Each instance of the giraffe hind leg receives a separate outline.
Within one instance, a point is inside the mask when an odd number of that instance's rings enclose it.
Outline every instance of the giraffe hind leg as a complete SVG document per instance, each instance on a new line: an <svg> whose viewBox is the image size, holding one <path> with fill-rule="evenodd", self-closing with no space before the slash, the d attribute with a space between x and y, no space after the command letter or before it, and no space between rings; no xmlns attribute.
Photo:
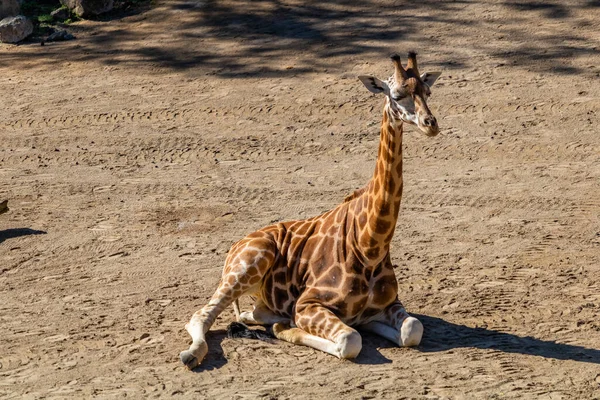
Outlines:
<svg viewBox="0 0 600 400"><path fill-rule="evenodd" d="M346 325L334 314L329 310L321 305L313 304L296 314L296 321L297 327L291 327L287 324L283 323L278 323L273 326L273 333L278 339L314 348L330 354L342 359L356 358L362 349L362 337L356 330Z"/></svg>
<svg viewBox="0 0 600 400"><path fill-rule="evenodd" d="M407 313L400 302L395 302L386 309L379 320L369 322L360 326L360 329L374 333L391 341L402 347L411 347L420 345L424 329L422 324L418 319L411 316Z"/></svg>
<svg viewBox="0 0 600 400"><path fill-rule="evenodd" d="M234 245L227 258L219 286L211 298L208 304L201 309L194 313L189 323L184 326L192 338L192 343L188 349L181 352L180 357L183 364L192 369L201 362L208 352L205 336L219 314L242 295L254 291L266 272L274 263L276 251L276 245L274 241L266 237L257 237L243 240Z"/></svg>

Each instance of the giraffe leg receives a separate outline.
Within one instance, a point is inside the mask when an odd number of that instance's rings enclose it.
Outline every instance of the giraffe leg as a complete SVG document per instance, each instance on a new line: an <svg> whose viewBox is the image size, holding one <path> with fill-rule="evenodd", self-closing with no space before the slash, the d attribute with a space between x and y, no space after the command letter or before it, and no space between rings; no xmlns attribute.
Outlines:
<svg viewBox="0 0 600 400"><path fill-rule="evenodd" d="M205 338L206 333L210 328L220 313L243 294L256 290L262 278L266 272L274 263L276 251L276 243L271 239L259 237L261 238L244 239L233 246L227 258L219 286L207 305L195 313L185 328L192 338L192 343L190 347L180 353L180 359L190 370L197 366L207 354L208 350Z"/></svg>
<svg viewBox="0 0 600 400"><path fill-rule="evenodd" d="M262 300L258 299L254 307L253 311L249 312L241 312L238 321L250 325L272 325L276 323L289 322L291 318L281 316L276 314L267 307Z"/></svg>
<svg viewBox="0 0 600 400"><path fill-rule="evenodd" d="M379 320L369 322L360 326L362 330L371 332L383 337L401 346L405 347L416 346L420 344L423 333L423 326L421 322L407 313L401 303L398 301L388 307L383 313Z"/></svg>
<svg viewBox="0 0 600 400"><path fill-rule="evenodd" d="M330 354L342 359L348 359L357 357L362 347L362 339L359 333L354 329L343 323L338 317L325 307L317 304L314 304L307 307L301 312L296 314L296 323L297 327L290 327L289 324L277 323L273 326L273 332L278 339L314 348Z"/></svg>

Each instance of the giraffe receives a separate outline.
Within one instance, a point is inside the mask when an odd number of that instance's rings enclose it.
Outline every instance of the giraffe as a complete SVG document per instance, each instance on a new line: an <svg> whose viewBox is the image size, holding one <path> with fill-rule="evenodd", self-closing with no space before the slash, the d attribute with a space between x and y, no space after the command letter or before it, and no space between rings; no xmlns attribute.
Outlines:
<svg viewBox="0 0 600 400"><path fill-rule="evenodd" d="M397 53L391 57L394 67L394 74L385 82L371 75L358 77L370 92L385 95L377 162L373 177L365 187L356 191L334 209L316 217L273 224L250 234L233 245L227 255L219 286L206 306L196 312L185 326L192 339L192 346L180 353L180 360L190 369L196 367L208 352L205 336L219 314L232 303L238 320L247 324L272 325L274 337L293 343L312 347L341 358L355 358L362 348L361 330L373 332L401 346L415 346L420 343L423 332L423 323L408 314L398 298L398 286L390 256L390 245L398 217L403 186L402 171L402 145L403 123L415 125L428 137L439 134L439 127L426 102L431 93L430 88L441 72L419 74L416 53L410 51L405 69ZM253 310L240 313L237 299L243 295L252 295L256 300Z"/></svg>

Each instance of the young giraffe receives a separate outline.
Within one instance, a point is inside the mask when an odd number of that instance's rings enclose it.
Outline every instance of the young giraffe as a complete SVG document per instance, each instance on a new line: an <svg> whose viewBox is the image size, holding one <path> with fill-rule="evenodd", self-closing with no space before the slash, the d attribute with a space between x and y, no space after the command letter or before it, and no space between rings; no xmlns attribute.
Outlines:
<svg viewBox="0 0 600 400"><path fill-rule="evenodd" d="M312 347L342 358L355 358L362 348L362 338L354 327L376 333L401 346L415 346L420 343L423 331L422 323L407 313L397 297L397 284L390 258L389 247L396 225L402 192L402 122L416 125L429 137L439 133L438 123L425 102L430 94L430 87L439 76L439 72L419 75L415 52L408 55L407 69L403 68L398 55L391 56L396 72L385 82L371 76L358 76L371 93L385 93L386 99L383 114L377 163L374 175L366 187L357 191L333 210L309 219L279 223L256 231L233 245L227 256L220 285L207 305L195 313L185 328L194 340L189 349L180 353L181 361L191 369L200 363L208 351L205 335L221 312L233 302L239 321L251 324L273 325L273 332L278 339ZM245 294L255 296L257 300L252 312L239 313L236 299Z"/></svg>

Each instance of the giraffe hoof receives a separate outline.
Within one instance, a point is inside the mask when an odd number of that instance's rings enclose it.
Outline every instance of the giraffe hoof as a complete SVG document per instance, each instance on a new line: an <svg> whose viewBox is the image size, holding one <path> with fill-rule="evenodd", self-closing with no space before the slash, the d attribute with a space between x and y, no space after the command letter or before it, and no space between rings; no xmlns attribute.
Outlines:
<svg viewBox="0 0 600 400"><path fill-rule="evenodd" d="M418 346L421 341L424 329L422 323L417 319L413 317L408 317L403 323L401 329L401 333L400 337L401 341L401 346L411 347L412 346Z"/></svg>
<svg viewBox="0 0 600 400"><path fill-rule="evenodd" d="M197 343L193 343L189 349L185 350L180 353L180 358L183 364L191 370L197 366L204 358L208 352L208 347L205 341L200 341Z"/></svg>
<svg viewBox="0 0 600 400"><path fill-rule="evenodd" d="M196 367L199 363L199 362L196 356L194 356L190 350L186 350L181 352L179 356L182 363L190 370Z"/></svg>
<svg viewBox="0 0 600 400"><path fill-rule="evenodd" d="M274 323L270 329L270 333L272 333L276 338L281 339L282 333L289 329L290 329L290 324L285 322L282 322L278 323Z"/></svg>
<svg viewBox="0 0 600 400"><path fill-rule="evenodd" d="M339 338L339 347L338 351L339 353L338 357L341 359L349 359L356 358L360 352L362 348L362 339L361 335L357 332L352 332L348 334L345 334Z"/></svg>

